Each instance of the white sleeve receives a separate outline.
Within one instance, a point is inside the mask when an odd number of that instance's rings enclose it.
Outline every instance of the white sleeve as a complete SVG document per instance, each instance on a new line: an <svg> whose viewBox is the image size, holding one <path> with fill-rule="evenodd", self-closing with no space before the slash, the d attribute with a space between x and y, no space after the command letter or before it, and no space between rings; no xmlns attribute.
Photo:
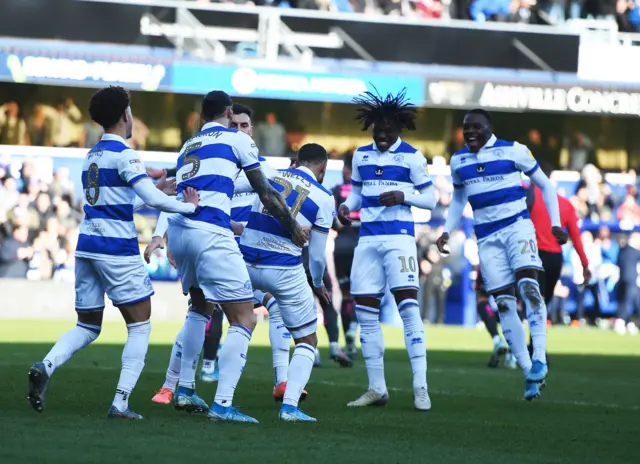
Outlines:
<svg viewBox="0 0 640 464"><path fill-rule="evenodd" d="M544 172L536 167L535 171L530 175L530 179L540 188L543 198L543 199L551 220L552 226L557 227L561 227L561 223L560 216L558 199L556 190Z"/></svg>
<svg viewBox="0 0 640 464"><path fill-rule="evenodd" d="M140 197L136 196L133 206L134 211L136 211L144 207L146 204Z"/></svg>
<svg viewBox="0 0 640 464"><path fill-rule="evenodd" d="M335 216L335 208L334 201L332 196L327 195L325 199L324 203L319 209L315 220L312 225L312 229L320 233L328 234L331 227L332 227Z"/></svg>
<svg viewBox="0 0 640 464"><path fill-rule="evenodd" d="M359 156L360 156L358 152L356 151L353 156L352 161L352 175L351 182L354 188L355 187L362 187L363 183L360 175L357 161Z"/></svg>
<svg viewBox="0 0 640 464"><path fill-rule="evenodd" d="M195 212L195 206L190 203L185 203L180 201L173 197L168 196L156 188L152 181L144 173L145 178L136 181L136 182L133 186L135 193L149 206L157 209L161 211L189 214Z"/></svg>
<svg viewBox="0 0 640 464"><path fill-rule="evenodd" d="M451 176L454 189L463 189L464 185L462 181L457 173L456 168L455 158L452 158L451 162L450 163L450 174Z"/></svg>
<svg viewBox="0 0 640 464"><path fill-rule="evenodd" d="M462 218L467 201L467 197L464 188L455 188L453 194L452 200L449 206L448 212L444 227L444 232L449 233L458 226Z"/></svg>
<svg viewBox="0 0 640 464"><path fill-rule="evenodd" d="M149 179L148 175L147 175L145 166L137 152L131 149L128 149L123 151L117 165L118 172L121 178L131 186L132 186L137 182L145 178Z"/></svg>
<svg viewBox="0 0 640 464"><path fill-rule="evenodd" d="M515 162L517 168L527 176L531 177L533 173L538 170L539 166L533 155L529 149L524 145L515 142L514 147L514 157L513 161Z"/></svg>
<svg viewBox="0 0 640 464"><path fill-rule="evenodd" d="M410 177L416 190L420 191L432 185L433 185L432 180L428 172L427 164L427 160L421 152L418 151L409 158L410 172Z"/></svg>
<svg viewBox="0 0 640 464"><path fill-rule="evenodd" d="M242 132L237 132L237 136L233 146L233 150L239 162L240 166L244 171L248 171L260 168L261 164L259 160L257 147L252 138Z"/></svg>
<svg viewBox="0 0 640 464"><path fill-rule="evenodd" d="M404 203L423 209L433 210L437 203L434 186L430 184L421 189L419 194L413 194L405 195Z"/></svg>
<svg viewBox="0 0 640 464"><path fill-rule="evenodd" d="M354 183L349 194L349 195L343 204L349 208L350 212L360 210L362 201L361 191L362 187L358 186Z"/></svg>
<svg viewBox="0 0 640 464"><path fill-rule="evenodd" d="M168 230L169 225L168 221L169 217L173 215L165 212L161 212L158 218L155 229L151 237L164 237Z"/></svg>
<svg viewBox="0 0 640 464"><path fill-rule="evenodd" d="M314 287L318 288L322 286L324 273L326 268L326 247L328 235L327 233L321 232L314 227L311 231L309 243L309 269Z"/></svg>

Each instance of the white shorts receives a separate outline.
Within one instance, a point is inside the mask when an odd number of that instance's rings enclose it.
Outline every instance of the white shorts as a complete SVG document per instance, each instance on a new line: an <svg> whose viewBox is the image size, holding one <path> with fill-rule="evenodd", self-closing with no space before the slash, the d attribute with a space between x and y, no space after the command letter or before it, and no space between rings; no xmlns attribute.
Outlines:
<svg viewBox="0 0 640 464"><path fill-rule="evenodd" d="M317 317L315 301L312 291L308 283L305 271L302 265L294 268L281 269L260 267L249 265L247 267L253 286L273 295L278 304L284 324L295 340L316 332L317 326Z"/></svg>
<svg viewBox="0 0 640 464"><path fill-rule="evenodd" d="M141 259L128 263L114 262L87 258L75 257L75 281L76 301L75 305L77 311L95 311L104 309L105 303L104 297L105 293L116 307L140 302L149 298L155 293L148 274Z"/></svg>
<svg viewBox="0 0 640 464"><path fill-rule="evenodd" d="M515 283L515 273L520 270L527 269L535 269L542 270L542 264L538 254L537 244L534 225L529 219L519 221L485 238L478 242L478 250L481 272L487 293L490 294L496 291L509 287Z"/></svg>
<svg viewBox="0 0 640 464"><path fill-rule="evenodd" d="M171 225L169 229L169 247L181 277L183 293L187 294L191 288L198 288L202 290L207 301L218 304L228 303L249 302L253 301L253 292L251 284L242 255L234 238L199 229L176 226Z"/></svg>
<svg viewBox="0 0 640 464"><path fill-rule="evenodd" d="M387 241L360 241L355 249L351 273L351 294L355 296L368 296L380 298L384 295L387 283L391 291L410 289L418 290L419 284L418 275L417 249L413 237L391 239Z"/></svg>

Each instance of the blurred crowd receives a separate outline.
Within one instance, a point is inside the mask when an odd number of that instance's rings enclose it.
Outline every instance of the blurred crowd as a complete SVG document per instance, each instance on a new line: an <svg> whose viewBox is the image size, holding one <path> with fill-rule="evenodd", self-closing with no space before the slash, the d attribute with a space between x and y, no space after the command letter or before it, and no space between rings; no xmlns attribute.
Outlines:
<svg viewBox="0 0 640 464"><path fill-rule="evenodd" d="M103 131L100 126L89 120L88 115L84 115L71 98L64 98L53 104L37 103L25 111L16 101L10 101L0 105L0 145L25 145L55 147L81 147L86 148L93 147L101 138ZM145 149L149 131L144 122L134 116L134 133L129 142L135 149Z"/></svg>
<svg viewBox="0 0 640 464"><path fill-rule="evenodd" d="M194 0L199 3L226 3L326 11L375 15L387 15L417 17L436 19L441 18L464 19L481 22L490 21L559 25L568 19L596 19L617 23L619 30L627 32L640 32L640 0L221 0Z"/></svg>

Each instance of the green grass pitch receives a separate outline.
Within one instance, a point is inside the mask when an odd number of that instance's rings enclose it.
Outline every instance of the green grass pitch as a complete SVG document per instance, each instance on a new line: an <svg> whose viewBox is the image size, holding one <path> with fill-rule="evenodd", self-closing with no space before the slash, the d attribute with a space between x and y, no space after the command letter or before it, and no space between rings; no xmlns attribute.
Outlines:
<svg viewBox="0 0 640 464"><path fill-rule="evenodd" d="M595 329L551 329L549 335L551 370L542 398L531 403L522 401L523 383L521 372L486 368L491 340L483 330L427 326L429 384L433 408L428 414L413 411L410 368L400 328L386 328L385 368L391 399L386 408L347 409L345 404L366 390L366 373L361 358L353 369L341 369L329 361L326 348L322 350L324 366L313 371L303 409L320 420L317 424L281 424L277 419L278 406L271 398L272 379L271 354L268 345L267 324L259 324L249 350L248 362L236 394L235 403L262 422L259 426L209 423L203 415L187 415L150 402L154 392L163 382L171 345L180 323L154 323L146 366L129 403L146 418L138 423L106 419L118 379L122 346L127 334L123 323L106 323L98 342L80 353L53 375L44 413L33 412L26 399L27 369L33 362L41 360L57 337L74 324L70 321L0 321L0 463L173 463L196 462L225 463L416 463L640 463L640 338L622 337ZM201 397L211 401L215 385L199 383Z"/></svg>

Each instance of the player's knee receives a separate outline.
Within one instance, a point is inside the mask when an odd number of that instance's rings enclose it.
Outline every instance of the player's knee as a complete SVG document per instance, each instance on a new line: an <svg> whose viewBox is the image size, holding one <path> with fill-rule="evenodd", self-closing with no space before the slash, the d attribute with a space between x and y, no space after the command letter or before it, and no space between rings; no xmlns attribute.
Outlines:
<svg viewBox="0 0 640 464"><path fill-rule="evenodd" d="M314 347L317 347L318 342L317 335L314 331L314 333L310 334L294 340L296 345L299 344L303 343Z"/></svg>
<svg viewBox="0 0 640 464"><path fill-rule="evenodd" d="M495 296L495 300L497 308L499 313L505 313L509 312L512 308L512 304L509 304L515 299L513 296L506 294L500 294Z"/></svg>
<svg viewBox="0 0 640 464"><path fill-rule="evenodd" d="M378 309L380 308L381 300L377 298L373 297L356 297L355 300L357 305Z"/></svg>
<svg viewBox="0 0 640 464"><path fill-rule="evenodd" d="M406 300L417 300L417 296L418 292L416 289L406 289L402 290L394 291L394 296L396 303L399 307L402 302Z"/></svg>
<svg viewBox="0 0 640 464"><path fill-rule="evenodd" d="M544 304L542 296L540 291L539 284L534 280L530 278L524 278L519 281L518 285L520 293L523 299L529 303L534 306L540 306Z"/></svg>

